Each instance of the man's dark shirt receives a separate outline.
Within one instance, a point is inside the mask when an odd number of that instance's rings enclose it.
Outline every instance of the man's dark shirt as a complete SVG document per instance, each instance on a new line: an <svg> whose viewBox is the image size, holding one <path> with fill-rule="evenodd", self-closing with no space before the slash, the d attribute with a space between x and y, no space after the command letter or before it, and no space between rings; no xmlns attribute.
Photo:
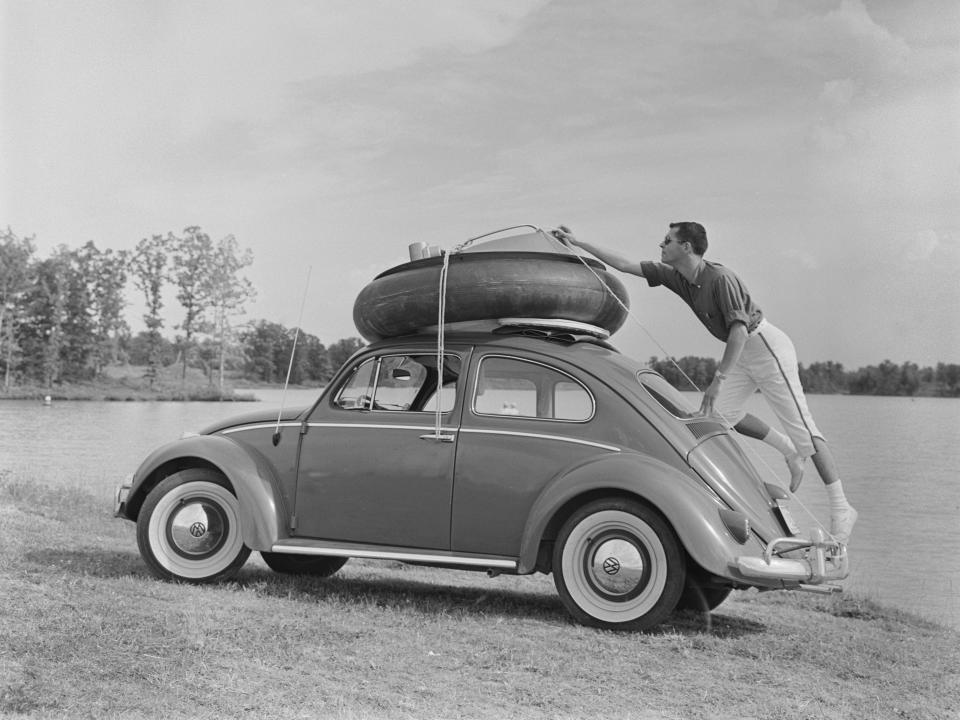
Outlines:
<svg viewBox="0 0 960 720"><path fill-rule="evenodd" d="M712 335L724 342L728 339L730 329L735 322L743 323L749 332L755 329L763 318L763 312L752 300L747 289L735 274L720 264L702 261L695 284L688 282L680 272L665 264L653 262L642 262L641 267L650 287L665 286L680 296L691 308Z"/></svg>

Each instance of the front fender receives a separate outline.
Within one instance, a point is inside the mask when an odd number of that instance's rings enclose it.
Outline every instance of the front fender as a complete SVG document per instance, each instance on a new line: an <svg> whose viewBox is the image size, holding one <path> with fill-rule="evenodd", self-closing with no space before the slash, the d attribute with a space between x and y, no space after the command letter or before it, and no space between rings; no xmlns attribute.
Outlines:
<svg viewBox="0 0 960 720"><path fill-rule="evenodd" d="M224 435L200 435L180 439L157 448L144 460L134 475L127 505L128 518L135 519L140 506L154 484L151 479L157 471L168 465L177 468L190 464L193 458L214 466L228 478L238 499L244 543L253 550L269 550L280 536L280 528L285 526L283 506L277 501L279 486L272 467L256 450L243 446Z"/></svg>
<svg viewBox="0 0 960 720"><path fill-rule="evenodd" d="M744 553L744 547L735 540L723 524L719 512L724 506L717 497L697 480L665 464L646 456L633 453L615 453L595 458L556 479L544 489L533 505L522 539L518 574L528 573L534 570L541 541L550 522L559 511L580 496L597 497L598 491L615 495L632 495L657 509L671 525L690 556L706 570L722 576L728 576L730 564L736 556Z"/></svg>

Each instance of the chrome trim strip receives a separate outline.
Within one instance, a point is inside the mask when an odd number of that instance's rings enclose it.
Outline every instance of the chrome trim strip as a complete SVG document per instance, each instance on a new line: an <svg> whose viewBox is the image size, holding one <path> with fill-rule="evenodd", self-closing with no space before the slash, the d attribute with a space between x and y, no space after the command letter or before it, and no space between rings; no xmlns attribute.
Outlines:
<svg viewBox="0 0 960 720"><path fill-rule="evenodd" d="M503 435L541 439L585 445L602 449L614 452L622 452L621 448L597 442L579 439L553 435L534 433L515 431L509 431L485 429L475 429L461 428L462 433L480 434Z"/></svg>
<svg viewBox="0 0 960 720"><path fill-rule="evenodd" d="M312 422L307 425L313 427L348 428L377 429L411 430L420 432L427 431L435 431L435 425L414 425L392 424L360 423L348 423ZM455 433L459 430L454 427L442 427L442 431Z"/></svg>
<svg viewBox="0 0 960 720"><path fill-rule="evenodd" d="M499 435L534 438L589 446L613 452L623 452L620 447L614 446L592 441L555 435L514 431L447 427L443 427L441 432ZM310 427L350 428L364 429L405 430L421 432L431 432L435 430L435 425L425 425L379 424L373 423L342 423L312 422L306 424ZM221 431L224 435L247 430L276 428L276 423L259 424L235 427ZM281 427L300 427L300 422L285 422L280 424Z"/></svg>
<svg viewBox="0 0 960 720"><path fill-rule="evenodd" d="M478 566L479 567L494 567L508 569L516 569L517 561L487 558L439 555L390 551L381 551L354 549L338 547L290 545L278 543L271 546L271 552L276 552L307 555L326 555L330 556L393 560L415 562L429 562L441 564Z"/></svg>
<svg viewBox="0 0 960 720"><path fill-rule="evenodd" d="M229 434L248 430L269 429L278 427L277 422L272 422L268 423L262 423L254 425L244 425L233 427L218 431L219 434ZM299 427L301 423L299 422L290 422L288 421L279 423L279 427Z"/></svg>
<svg viewBox="0 0 960 720"><path fill-rule="evenodd" d="M434 431L436 426L428 425L379 424L371 423L343 423L309 422L308 427L354 428L369 429L387 429L422 431ZM246 425L229 428L218 432L224 434L229 434L248 430L271 429L278 427L275 422L252 425ZM279 427L299 427L301 422L282 422ZM447 427L443 428L445 432L457 432L457 428Z"/></svg>

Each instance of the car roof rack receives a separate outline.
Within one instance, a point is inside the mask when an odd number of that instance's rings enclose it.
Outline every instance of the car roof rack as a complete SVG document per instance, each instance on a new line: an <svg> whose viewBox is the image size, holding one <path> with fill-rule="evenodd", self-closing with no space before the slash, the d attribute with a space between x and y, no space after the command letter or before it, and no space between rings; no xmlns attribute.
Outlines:
<svg viewBox="0 0 960 720"><path fill-rule="evenodd" d="M595 344L610 348L609 344L606 339L596 334L578 333L566 328L559 327L553 328L523 324L520 320L514 323L501 325L490 332L495 335L518 336L536 338L566 345L570 345L583 342Z"/></svg>

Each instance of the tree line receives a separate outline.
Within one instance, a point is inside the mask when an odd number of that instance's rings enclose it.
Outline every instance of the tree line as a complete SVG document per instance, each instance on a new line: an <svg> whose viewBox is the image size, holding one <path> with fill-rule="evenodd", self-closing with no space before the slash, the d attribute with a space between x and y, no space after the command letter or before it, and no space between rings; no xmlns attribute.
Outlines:
<svg viewBox="0 0 960 720"><path fill-rule="evenodd" d="M202 369L210 384L222 387L227 371L256 382L284 383L288 370L293 384L323 384L363 342L357 338L342 339L325 348L318 337L265 320L239 322L246 304L256 296L253 286L242 272L254 262L251 250L241 248L232 234L214 242L199 226L189 226L180 234L153 235L140 241L132 251L100 250L92 240L77 249L60 245L46 258L37 257L34 237L18 237L10 228L0 232L0 374L4 389L29 383L43 386L97 379L108 365L129 364L145 367L144 376L152 388L160 369L176 365L184 382L190 367ZM826 361L800 367L800 378L807 392L882 395L960 397L960 365L943 363L923 368L912 362L896 363L888 361L847 372L841 363ZM716 359L687 356L678 360L651 358L648 364L681 391L707 387L717 367ZM144 300L144 330L133 335L125 319L128 287L132 285ZM171 328L165 328L164 300L172 289L180 306L181 320ZM291 362L295 336L297 351Z"/></svg>
<svg viewBox="0 0 960 720"><path fill-rule="evenodd" d="M845 370L843 365L834 361L815 362L807 366L799 365L800 380L806 392L816 394L829 394L960 397L960 364L939 363L934 367L920 367L914 362L905 362L899 365L887 359L878 365L872 365L851 371ZM654 356L648 362L649 367L660 373L678 390L695 390L691 383L701 390L709 385L717 368L717 359L689 356L676 359L660 359Z"/></svg>
<svg viewBox="0 0 960 720"><path fill-rule="evenodd" d="M143 365L146 381L152 388L161 368L175 366L185 383L189 366L202 369L210 383L222 387L227 371L261 382L283 382L289 368L292 383L323 383L362 342L356 338L343 339L326 348L317 337L264 320L237 322L256 290L242 272L254 262L251 250L241 248L232 234L215 241L198 226L189 226L180 234L155 235L142 239L132 251L101 250L91 240L78 249L60 245L46 258L37 257L34 237L19 237L9 228L0 232L0 374L4 389L29 383L43 386L98 379L107 366L121 364ZM144 330L133 335L124 315L130 285L144 299ZM163 303L172 291L181 310L180 322L167 329ZM298 336L296 357L290 361L294 337Z"/></svg>

